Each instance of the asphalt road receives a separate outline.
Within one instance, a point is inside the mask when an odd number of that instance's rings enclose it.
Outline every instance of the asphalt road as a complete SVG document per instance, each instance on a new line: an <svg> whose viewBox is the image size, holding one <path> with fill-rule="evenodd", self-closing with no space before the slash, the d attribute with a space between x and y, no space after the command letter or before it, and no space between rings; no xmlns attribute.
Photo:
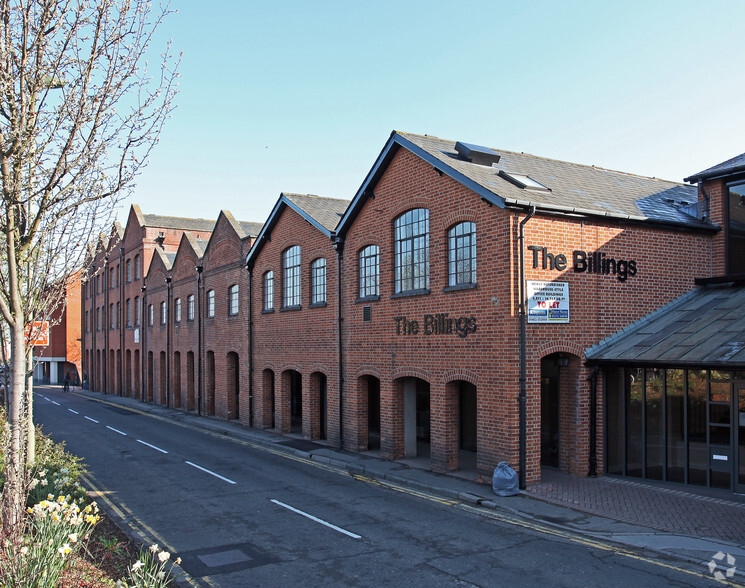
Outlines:
<svg viewBox="0 0 745 588"><path fill-rule="evenodd" d="M90 473L89 479L103 506L110 505L132 529L182 558L187 578L193 585L223 587L272 586L602 586L717 586L705 567L661 560L576 536L545 533L522 521L481 508L353 477L333 467L282 454L135 411L43 387L36 390L35 419L56 441L64 440L69 451L84 458Z"/></svg>

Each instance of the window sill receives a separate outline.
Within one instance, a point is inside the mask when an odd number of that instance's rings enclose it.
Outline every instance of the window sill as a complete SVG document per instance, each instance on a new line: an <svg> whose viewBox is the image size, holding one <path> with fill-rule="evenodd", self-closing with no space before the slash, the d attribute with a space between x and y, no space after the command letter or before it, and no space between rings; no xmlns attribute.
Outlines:
<svg viewBox="0 0 745 588"><path fill-rule="evenodd" d="M272 308L268 309L263 309L261 312L261 314L270 314L274 313L274 309Z"/></svg>
<svg viewBox="0 0 745 588"><path fill-rule="evenodd" d="M320 302L312 303L308 305L308 308L320 308L325 307L327 306L327 302L323 301L325 302Z"/></svg>
<svg viewBox="0 0 745 588"><path fill-rule="evenodd" d="M397 293L390 296L391 299L399 298L416 296L425 295L429 295L431 292L429 288L424 289L410 290Z"/></svg>
<svg viewBox="0 0 745 588"><path fill-rule="evenodd" d="M292 305L290 306L284 306L279 309L279 312L293 311L302 309L302 305Z"/></svg>
<svg viewBox="0 0 745 588"><path fill-rule="evenodd" d="M379 301L381 296L377 295L371 295L373 296L368 296L360 297L354 301L356 302L354 303L362 303L366 302Z"/></svg>
<svg viewBox="0 0 745 588"><path fill-rule="evenodd" d="M478 285L475 283L465 283L463 284L459 284L455 285L447 286L443 288L443 292L452 292L465 290L476 289Z"/></svg>

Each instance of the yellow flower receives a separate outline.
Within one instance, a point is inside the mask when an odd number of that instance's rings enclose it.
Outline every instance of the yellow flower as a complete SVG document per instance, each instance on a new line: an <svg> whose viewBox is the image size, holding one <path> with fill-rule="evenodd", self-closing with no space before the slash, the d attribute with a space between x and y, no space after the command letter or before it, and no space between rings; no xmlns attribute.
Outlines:
<svg viewBox="0 0 745 588"><path fill-rule="evenodd" d="M63 557L67 555L71 552L71 548L69 544L65 543L60 548L59 546L58 551Z"/></svg>

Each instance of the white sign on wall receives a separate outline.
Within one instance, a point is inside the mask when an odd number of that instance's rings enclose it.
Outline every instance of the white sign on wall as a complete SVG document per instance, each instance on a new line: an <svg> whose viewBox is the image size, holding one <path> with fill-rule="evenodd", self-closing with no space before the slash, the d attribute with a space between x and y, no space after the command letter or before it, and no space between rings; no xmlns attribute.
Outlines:
<svg viewBox="0 0 745 588"><path fill-rule="evenodd" d="M527 310L529 323L569 323L569 283L548 281L527 281Z"/></svg>

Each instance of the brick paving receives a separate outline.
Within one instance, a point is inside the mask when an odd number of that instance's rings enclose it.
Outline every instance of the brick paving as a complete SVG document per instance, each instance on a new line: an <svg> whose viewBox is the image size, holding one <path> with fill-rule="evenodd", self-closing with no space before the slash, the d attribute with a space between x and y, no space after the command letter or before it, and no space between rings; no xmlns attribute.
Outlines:
<svg viewBox="0 0 745 588"><path fill-rule="evenodd" d="M694 490L648 484L631 480L610 477L586 478L544 472L544 481L528 488L526 493L544 501L597 515L670 533L725 540L739 544L745 543L745 500L733 495L703 490L699 493Z"/></svg>

